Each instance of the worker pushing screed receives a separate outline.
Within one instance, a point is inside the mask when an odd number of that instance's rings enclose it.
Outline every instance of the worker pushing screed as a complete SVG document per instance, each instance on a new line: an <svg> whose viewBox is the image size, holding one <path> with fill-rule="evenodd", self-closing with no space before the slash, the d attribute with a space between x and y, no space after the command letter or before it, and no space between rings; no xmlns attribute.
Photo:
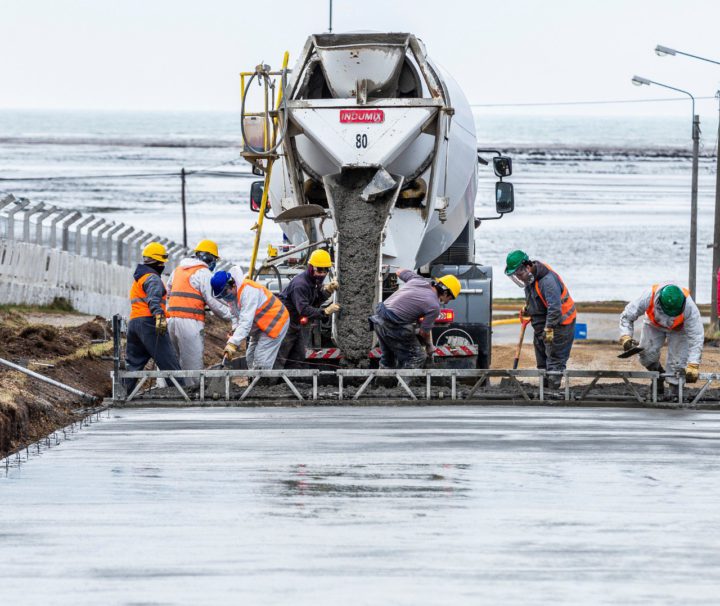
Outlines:
<svg viewBox="0 0 720 606"><path fill-rule="evenodd" d="M654 284L638 298L627 305L620 318L620 343L625 351L638 347L643 349L639 353L640 362L646 369L664 373L660 358L660 350L667 339L668 345L666 365L667 371L674 374L684 373L687 383L695 383L698 378L704 340L704 332L701 315L688 290L671 283ZM634 324L644 313L644 318L641 337L639 343L634 339ZM667 380L670 388L670 395L676 395L678 387L678 379L670 376ZM661 379L658 383L658 393L664 393L664 384Z"/></svg>
<svg viewBox="0 0 720 606"><path fill-rule="evenodd" d="M421 368L433 349L432 336L432 327L440 312L440 307L457 298L461 290L461 284L454 275L446 275L430 282L410 270L402 269L396 272L397 277L406 284L384 301L377 304L374 315L369 318L377 337L381 351L380 368Z"/></svg>
<svg viewBox="0 0 720 606"><path fill-rule="evenodd" d="M338 312L341 307L335 302L324 307L320 307L340 288L336 280L323 284L332 266L331 257L327 250L320 249L312 252L309 257L307 269L293 278L285 289L278 296L289 312L289 327L275 363L275 368L301 368L305 367L306 345L303 333L303 326Z"/></svg>
<svg viewBox="0 0 720 606"><path fill-rule="evenodd" d="M183 259L171 275L168 284L169 293L168 304L168 328L171 340L178 354L180 365L183 370L197 370L203 368L205 309L206 304L214 314L221 318L230 321L232 317L228 307L213 297L211 285L212 272L219 258L218 245L210 240L201 240L195 248L193 256Z"/></svg>
<svg viewBox="0 0 720 606"><path fill-rule="evenodd" d="M230 361L239 356L238 349L243 340L247 338L246 357L248 368L252 370L263 369L272 369L281 345L289 326L289 313L279 298L262 285L247 278L237 282L229 272L219 271L212 276L212 290L215 297L229 306L233 319L234 330L227 343L223 352L226 359Z"/></svg>
<svg viewBox="0 0 720 606"><path fill-rule="evenodd" d="M574 340L576 313L575 304L565 284L559 275L546 264L536 260L532 262L527 254L519 249L507 254L505 273L519 286L525 289L525 306L522 315L529 316L534 330L534 342L537 368L553 372L561 372L565 370ZM550 375L545 380L546 387L557 390L561 384L561 375Z"/></svg>
<svg viewBox="0 0 720 606"><path fill-rule="evenodd" d="M167 332L166 303L167 291L161 277L168 257L165 247L157 242L151 242L142 251L143 263L137 266L133 276L134 280L129 293L131 308L127 331L126 366L128 370L142 370L152 357L160 370L180 370L178 359ZM131 392L138 379L126 379L125 388Z"/></svg>

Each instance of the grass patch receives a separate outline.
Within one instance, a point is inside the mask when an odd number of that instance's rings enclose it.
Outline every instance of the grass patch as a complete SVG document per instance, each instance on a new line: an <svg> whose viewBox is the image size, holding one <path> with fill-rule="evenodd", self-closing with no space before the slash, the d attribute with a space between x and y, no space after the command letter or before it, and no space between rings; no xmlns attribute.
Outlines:
<svg viewBox="0 0 720 606"><path fill-rule="evenodd" d="M44 305L32 305L4 304L0 305L0 312L9 313L78 313L73 307L71 303L66 299L62 297L56 297L50 304Z"/></svg>

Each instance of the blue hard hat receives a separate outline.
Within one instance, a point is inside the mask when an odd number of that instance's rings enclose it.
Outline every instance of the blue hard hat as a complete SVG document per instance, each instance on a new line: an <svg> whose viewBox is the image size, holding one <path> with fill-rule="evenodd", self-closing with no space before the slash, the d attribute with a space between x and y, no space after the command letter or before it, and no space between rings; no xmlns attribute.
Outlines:
<svg viewBox="0 0 720 606"><path fill-rule="evenodd" d="M215 297L219 297L223 292L225 288L228 283L232 278L231 273L221 270L212 275L211 282L212 292Z"/></svg>

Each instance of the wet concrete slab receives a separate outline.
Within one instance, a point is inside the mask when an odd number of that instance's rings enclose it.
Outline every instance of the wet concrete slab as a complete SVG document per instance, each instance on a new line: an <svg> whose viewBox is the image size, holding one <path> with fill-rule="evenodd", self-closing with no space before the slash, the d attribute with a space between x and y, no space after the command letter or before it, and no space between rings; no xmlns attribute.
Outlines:
<svg viewBox="0 0 720 606"><path fill-rule="evenodd" d="M17 468L13 465L0 479L0 602L4 604L336 604L688 604L716 604L720 579L720 415L710 412L627 409L481 408L402 408L149 409L119 410Z"/></svg>

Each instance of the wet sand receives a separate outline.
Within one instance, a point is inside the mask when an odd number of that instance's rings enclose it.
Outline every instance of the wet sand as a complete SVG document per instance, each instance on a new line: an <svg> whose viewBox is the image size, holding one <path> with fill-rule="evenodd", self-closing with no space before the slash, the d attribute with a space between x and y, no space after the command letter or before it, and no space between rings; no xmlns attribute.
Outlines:
<svg viewBox="0 0 720 606"><path fill-rule="evenodd" d="M316 604L330 603L457 604L716 604L720 565L719 471L720 415L686 411L465 407L461 408L120 410L9 472L0 482L4 514L0 523L0 593L7 604L189 603Z"/></svg>

